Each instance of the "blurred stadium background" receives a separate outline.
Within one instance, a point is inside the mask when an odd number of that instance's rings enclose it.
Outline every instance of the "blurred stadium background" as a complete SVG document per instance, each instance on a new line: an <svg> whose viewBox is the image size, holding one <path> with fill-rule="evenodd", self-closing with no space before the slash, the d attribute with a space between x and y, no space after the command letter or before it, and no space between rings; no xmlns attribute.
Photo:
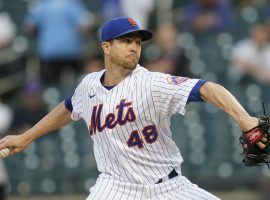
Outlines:
<svg viewBox="0 0 270 200"><path fill-rule="evenodd" d="M0 102L8 112L0 112L0 124L6 123L9 128L3 129L2 135L19 133L37 121L46 112L50 110L67 96L71 94L81 78L85 74L102 68L103 63L98 41L98 35L99 27L107 17L119 15L119 4L123 10L121 15L131 7L137 11L146 5L150 8L136 16L144 16L144 26L149 28L158 34L160 38L147 43L143 47L142 64L151 70L167 72L177 75L190 76L220 83L230 90L251 114L258 115L262 113L261 99L270 112L270 102L269 81L252 75L244 76L240 79L234 78L232 54L233 48L237 42L249 36L249 30L254 24L263 23L270 31L270 5L267 0L196 0L192 1L184 0L147 0L132 2L127 0L110 0L82 1L89 15L89 22L90 28L83 38L83 51L80 56L81 66L79 72L63 69L59 78L52 84L45 84L39 74L41 67L37 50L38 39L37 35L43 31L39 29L34 37L27 35L25 20L29 9L39 2L35 0L0 0ZM238 138L241 131L237 125L223 113L208 104L198 103L189 105L189 109L185 118L175 114L172 119L172 128L175 140L181 151L184 158L182 169L185 176L205 189L209 190L218 195L223 199L270 199L270 172L266 166L251 168L244 168L241 159L241 149ZM8 198L12 200L35 199L41 200L50 199L83 199L87 196L89 188L94 184L98 174L92 148L92 143L84 123L80 121L72 124L35 142L23 153L10 157L4 160L9 179L7 184ZM218 27L191 27L192 21L192 15L198 11L189 12L189 4L195 4L201 1L209 3L203 11L209 10L222 20L222 16L217 15L224 12L231 18ZM161 40L167 37L174 39L172 43L182 50L176 55L170 56ZM227 10L218 10L217 4L228 4ZM127 4L124 10L123 1ZM39 0L43 2L51 0ZM53 0L56 2L65 0Z"/></svg>

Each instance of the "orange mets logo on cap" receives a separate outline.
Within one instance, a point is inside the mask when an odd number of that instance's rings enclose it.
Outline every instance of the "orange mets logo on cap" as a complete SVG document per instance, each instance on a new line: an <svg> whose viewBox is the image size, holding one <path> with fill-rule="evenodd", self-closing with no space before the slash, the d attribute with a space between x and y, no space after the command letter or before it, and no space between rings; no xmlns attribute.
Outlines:
<svg viewBox="0 0 270 200"><path fill-rule="evenodd" d="M128 20L132 27L138 26L137 25L136 21L131 18L128 18Z"/></svg>

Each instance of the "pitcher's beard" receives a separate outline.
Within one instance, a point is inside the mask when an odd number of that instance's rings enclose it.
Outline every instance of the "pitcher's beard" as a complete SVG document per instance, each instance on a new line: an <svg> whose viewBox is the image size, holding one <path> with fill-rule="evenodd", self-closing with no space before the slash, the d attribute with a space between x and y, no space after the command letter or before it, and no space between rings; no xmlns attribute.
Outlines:
<svg viewBox="0 0 270 200"><path fill-rule="evenodd" d="M126 62L128 63L123 63L122 65L124 69L128 69L132 70L135 69L138 63L139 62L134 62L130 63L132 62Z"/></svg>
<svg viewBox="0 0 270 200"><path fill-rule="evenodd" d="M115 63L125 69L131 70L135 69L138 63L138 59L131 59L123 60L113 59L114 63Z"/></svg>

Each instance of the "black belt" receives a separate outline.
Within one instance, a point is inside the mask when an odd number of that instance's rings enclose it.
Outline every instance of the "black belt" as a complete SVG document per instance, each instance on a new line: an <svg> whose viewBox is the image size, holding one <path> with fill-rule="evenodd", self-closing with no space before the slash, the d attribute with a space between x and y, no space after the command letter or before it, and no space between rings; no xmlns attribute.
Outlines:
<svg viewBox="0 0 270 200"><path fill-rule="evenodd" d="M174 168L170 173L169 172L168 178L171 179L177 176L178 176L178 174ZM163 181L163 179L159 179L157 183L156 184L162 183Z"/></svg>

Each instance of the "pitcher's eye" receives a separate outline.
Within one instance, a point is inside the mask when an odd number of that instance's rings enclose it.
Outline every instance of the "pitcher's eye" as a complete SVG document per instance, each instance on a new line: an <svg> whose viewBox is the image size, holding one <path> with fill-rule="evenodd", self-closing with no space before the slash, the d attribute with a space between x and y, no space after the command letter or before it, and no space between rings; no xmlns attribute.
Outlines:
<svg viewBox="0 0 270 200"><path fill-rule="evenodd" d="M123 39L122 42L125 43L130 43L131 42L130 39L126 38L127 39Z"/></svg>
<svg viewBox="0 0 270 200"><path fill-rule="evenodd" d="M141 41L139 39L137 42L136 40L136 45L141 45Z"/></svg>

